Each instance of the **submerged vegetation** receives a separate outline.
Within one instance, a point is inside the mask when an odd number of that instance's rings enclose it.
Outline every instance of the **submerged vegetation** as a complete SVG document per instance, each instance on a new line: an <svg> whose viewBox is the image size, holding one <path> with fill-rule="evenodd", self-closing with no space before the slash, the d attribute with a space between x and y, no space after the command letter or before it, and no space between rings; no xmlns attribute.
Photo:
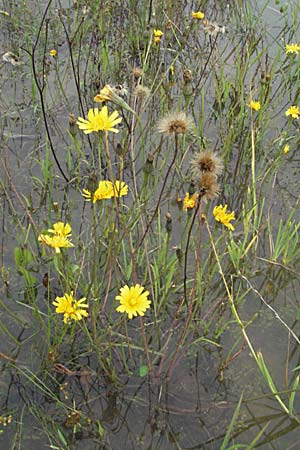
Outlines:
<svg viewBox="0 0 300 450"><path fill-rule="evenodd" d="M0 193L2 225L1 252L0 330L2 335L0 443L8 449L169 449L298 448L299 418L299 329L300 307L297 295L300 271L298 179L299 124L300 4L292 0L216 1L187 2L74 0L18 1L3 0L0 13L2 23Z"/></svg>

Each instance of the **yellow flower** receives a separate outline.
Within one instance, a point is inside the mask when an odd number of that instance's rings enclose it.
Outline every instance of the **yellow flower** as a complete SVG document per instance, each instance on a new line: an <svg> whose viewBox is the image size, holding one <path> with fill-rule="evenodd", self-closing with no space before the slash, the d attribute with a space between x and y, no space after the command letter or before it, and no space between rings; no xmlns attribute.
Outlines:
<svg viewBox="0 0 300 450"><path fill-rule="evenodd" d="M116 310L121 313L125 312L128 314L128 318L131 319L135 316L139 315L143 316L146 310L150 307L151 301L147 298L149 294L149 291L144 291L144 287L143 287L138 284L134 286L130 287L130 288L126 285L120 289L120 295L116 296L116 300L120 300L120 306L118 306Z"/></svg>
<svg viewBox="0 0 300 450"><path fill-rule="evenodd" d="M113 100L115 94L111 86L107 84L100 91L100 93L95 96L94 99L95 102L102 102L109 101Z"/></svg>
<svg viewBox="0 0 300 450"><path fill-rule="evenodd" d="M88 120L78 116L77 124L81 130L83 130L86 135L92 132L105 131L111 131L117 133L120 131L112 127L118 124L122 121L122 119L117 111L115 111L110 115L109 115L107 106L103 106L100 112L98 108L90 109L88 113Z"/></svg>
<svg viewBox="0 0 300 450"><path fill-rule="evenodd" d="M289 152L290 146L287 144L286 144L283 149L283 153L286 154Z"/></svg>
<svg viewBox="0 0 300 450"><path fill-rule="evenodd" d="M48 232L52 233L56 236L62 236L67 238L71 236L71 232L72 232L71 226L67 223L66 225L62 222L58 222L54 224L53 225L53 229L48 229Z"/></svg>
<svg viewBox="0 0 300 450"><path fill-rule="evenodd" d="M88 312L83 308L88 308L88 304L83 302L87 301L85 297L79 300L74 299L72 291L70 294L66 294L62 297L56 297L55 301L53 301L53 305L56 306L56 313L60 314L64 314L64 323L66 323L72 319L75 321L81 320L84 317L88 317Z"/></svg>
<svg viewBox="0 0 300 450"><path fill-rule="evenodd" d="M234 212L228 213L226 212L227 208L227 205L221 206L223 205L219 205L214 208L213 213L214 216L216 221L223 223L225 226L231 230L234 230L234 228L232 224L230 222L231 220L235 220L235 214Z"/></svg>
<svg viewBox="0 0 300 450"><path fill-rule="evenodd" d="M67 248L74 247L74 243L73 245L65 236L60 236L54 235L53 237L49 235L44 234L40 234L38 237L38 241L39 241L43 244L55 249L56 253L60 253L60 248Z"/></svg>
<svg viewBox="0 0 300 450"><path fill-rule="evenodd" d="M158 29L154 29L153 32L154 39L154 43L158 43L160 42L163 35L163 32L162 31Z"/></svg>
<svg viewBox="0 0 300 450"><path fill-rule="evenodd" d="M203 12L199 11L195 12L193 10L192 14L192 18L196 19L200 19L199 20L204 18L204 16L205 16Z"/></svg>
<svg viewBox="0 0 300 450"><path fill-rule="evenodd" d="M291 106L285 113L286 116L292 116L292 118L298 119L300 115L300 108L297 106Z"/></svg>
<svg viewBox="0 0 300 450"><path fill-rule="evenodd" d="M57 55L57 50L53 49L49 51L49 54L54 57L58 56Z"/></svg>
<svg viewBox="0 0 300 450"><path fill-rule="evenodd" d="M114 185L112 185L113 192L113 196L117 197L124 196L128 194L128 185L125 184L125 182L117 180L116 181Z"/></svg>
<svg viewBox="0 0 300 450"><path fill-rule="evenodd" d="M298 53L300 50L300 45L298 44L287 44L286 47L286 54L290 53L294 53L298 54Z"/></svg>
<svg viewBox="0 0 300 450"><path fill-rule="evenodd" d="M198 194L194 193L195 194L191 195L188 193L187 192L183 202L183 208L186 212L189 209L193 209L195 206L198 198Z"/></svg>
<svg viewBox="0 0 300 450"><path fill-rule="evenodd" d="M88 201L92 200L94 204L96 201L105 199L127 195L128 191L128 186L122 181L116 180L115 185L111 181L105 180L101 180L103 181L99 181L98 187L93 194L87 189L83 189L83 197Z"/></svg>
<svg viewBox="0 0 300 450"><path fill-rule="evenodd" d="M256 101L252 100L251 99L250 104L247 104L248 107L253 110L258 111L261 109L261 106L259 101Z"/></svg>

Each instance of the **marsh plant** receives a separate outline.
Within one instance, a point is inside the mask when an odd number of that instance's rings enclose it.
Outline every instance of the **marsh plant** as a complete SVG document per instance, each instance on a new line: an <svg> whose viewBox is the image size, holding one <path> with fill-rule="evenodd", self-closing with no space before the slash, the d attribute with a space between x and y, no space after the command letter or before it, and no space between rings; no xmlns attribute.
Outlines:
<svg viewBox="0 0 300 450"><path fill-rule="evenodd" d="M114 418L118 416L116 397L129 382L138 379L152 388L160 386L159 400L166 385L202 361L201 368L221 385L247 351L255 380L281 417L298 427L300 420L294 344L298 345L298 299L290 293L299 286L299 194L287 180L291 176L299 147L299 67L298 2L200 1L198 6L184 2L49 1L45 2L3 2L1 11L3 46L2 68L1 164L2 252L1 330L7 342L1 355L7 382L10 373L24 385L23 409L3 403L5 426L15 425L15 439L23 449L28 442L20 427L28 411L38 425L42 442L53 448L72 448L82 436L105 448L120 448L105 426L106 415L93 407L95 386L108 388ZM256 443L274 439L268 428L274 417L257 433L254 425L236 425L245 397L238 388L231 391L236 408L227 432L213 431L209 440L201 431L193 438L169 432L170 441L150 437L136 444L128 441L122 448L226 448L231 439L234 446L243 430L254 429L243 448L255 448ZM251 331L263 312L269 312L290 344L285 357L285 386L279 389L280 376L270 370L263 346L258 344ZM283 313L276 301L284 289L289 293L285 299L293 310L292 317ZM266 13L275 14L277 29L266 22ZM229 347L224 343L230 331L234 341ZM213 361L206 366L202 354L209 354ZM256 308L248 308L250 299L256 300ZM42 396L53 403L43 407Z"/></svg>

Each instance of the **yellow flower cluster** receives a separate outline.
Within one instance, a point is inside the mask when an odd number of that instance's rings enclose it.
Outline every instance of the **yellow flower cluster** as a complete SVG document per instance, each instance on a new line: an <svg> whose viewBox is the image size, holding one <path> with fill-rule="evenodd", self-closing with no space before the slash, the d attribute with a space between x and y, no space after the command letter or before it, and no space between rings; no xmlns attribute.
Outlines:
<svg viewBox="0 0 300 450"><path fill-rule="evenodd" d="M188 193L187 192L183 202L183 208L186 212L189 209L193 209L195 206L198 198L198 194L196 193L195 193L191 195Z"/></svg>
<svg viewBox="0 0 300 450"><path fill-rule="evenodd" d="M85 303L86 299L87 298L83 298L77 301L73 296L73 291L69 294L66 293L63 297L57 297L53 303L54 306L56 306L56 313L60 314L64 314L64 324L72 320L76 321L80 320L84 317L88 317L88 313L86 310L89 304Z"/></svg>
<svg viewBox="0 0 300 450"><path fill-rule="evenodd" d="M158 29L154 29L153 32L153 39L155 44L160 43L161 39L163 35L163 32L162 31Z"/></svg>
<svg viewBox="0 0 300 450"><path fill-rule="evenodd" d="M45 245L55 249L56 253L60 253L60 248L69 248L75 246L70 242L69 238L71 235L71 226L67 223L66 225L62 222L58 222L53 225L53 229L48 229L49 234L50 232L53 236L46 234L40 234L38 237L38 241Z"/></svg>
<svg viewBox="0 0 300 450"><path fill-rule="evenodd" d="M113 183L108 180L99 181L98 187L93 194L87 189L83 189L83 197L88 201L92 200L94 204L98 200L108 199L114 197L119 197L127 195L128 191L128 185L125 184L125 182L117 180Z"/></svg>

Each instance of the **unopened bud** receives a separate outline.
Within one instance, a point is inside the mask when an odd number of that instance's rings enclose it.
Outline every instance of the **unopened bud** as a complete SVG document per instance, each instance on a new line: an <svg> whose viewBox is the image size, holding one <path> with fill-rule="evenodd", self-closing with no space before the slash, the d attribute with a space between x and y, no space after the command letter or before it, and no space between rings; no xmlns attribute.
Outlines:
<svg viewBox="0 0 300 450"><path fill-rule="evenodd" d="M172 229L172 218L170 213L168 211L166 214L166 231L169 233L171 233Z"/></svg>

